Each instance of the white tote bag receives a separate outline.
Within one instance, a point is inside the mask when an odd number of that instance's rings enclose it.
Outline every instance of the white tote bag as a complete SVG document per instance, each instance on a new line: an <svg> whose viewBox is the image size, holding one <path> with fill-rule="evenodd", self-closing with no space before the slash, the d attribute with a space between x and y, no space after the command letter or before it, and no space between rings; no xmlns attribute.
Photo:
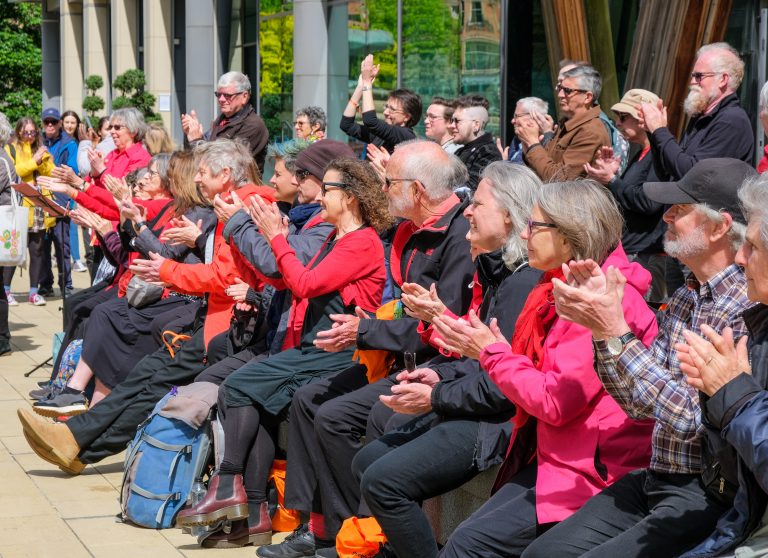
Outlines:
<svg viewBox="0 0 768 558"><path fill-rule="evenodd" d="M0 206L0 266L23 266L26 260L29 209L20 205L15 191L11 191L12 204L7 206ZM4 164L10 185L15 182L14 176L6 159L0 158Z"/></svg>

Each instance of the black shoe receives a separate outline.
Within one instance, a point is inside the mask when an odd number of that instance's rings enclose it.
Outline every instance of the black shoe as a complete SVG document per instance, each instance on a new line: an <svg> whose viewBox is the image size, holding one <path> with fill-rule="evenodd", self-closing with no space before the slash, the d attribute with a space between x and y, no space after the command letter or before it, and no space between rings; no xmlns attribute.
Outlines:
<svg viewBox="0 0 768 558"><path fill-rule="evenodd" d="M338 558L338 554L336 550L335 546L333 547L329 547L316 550L315 558Z"/></svg>
<svg viewBox="0 0 768 558"><path fill-rule="evenodd" d="M47 296L51 296L55 293L54 292L52 287L43 287L41 286L38 290L38 294L39 294L44 297Z"/></svg>
<svg viewBox="0 0 768 558"><path fill-rule="evenodd" d="M0 356L8 355L11 353L12 349L9 340L0 340Z"/></svg>
<svg viewBox="0 0 768 558"><path fill-rule="evenodd" d="M329 541L321 539L316 539L313 534L309 532L308 524L301 524L298 528L291 533L282 543L259 547L256 551L256 555L262 558L291 558L314 557L317 550L335 546L335 541Z"/></svg>

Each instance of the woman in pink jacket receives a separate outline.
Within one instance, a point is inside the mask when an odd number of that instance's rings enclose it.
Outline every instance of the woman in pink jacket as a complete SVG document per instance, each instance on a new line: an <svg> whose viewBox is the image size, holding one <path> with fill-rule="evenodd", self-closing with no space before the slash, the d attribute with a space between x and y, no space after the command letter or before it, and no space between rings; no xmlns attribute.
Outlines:
<svg viewBox="0 0 768 558"><path fill-rule="evenodd" d="M640 266L629 262L619 243L624 222L608 190L589 180L547 184L541 191L522 236L527 242L530 266L546 271L540 283L532 290L519 317L511 343L503 337L493 321L489 329L471 313L469 321L439 316L432 323L444 340L444 348L479 359L484 370L507 397L516 404L515 433L490 500L456 529L439 556L451 557L519 556L538 534L574 513L585 501L632 470L648 465L652 422L630 420L603 388L593 366L591 333L583 327L558 318L552 296L552 278L563 278L562 265L574 259L592 258L606 268L611 265L619 268L628 279L622 304L633 332L647 345L657 333L655 316L642 299L650 284L650 274Z"/></svg>

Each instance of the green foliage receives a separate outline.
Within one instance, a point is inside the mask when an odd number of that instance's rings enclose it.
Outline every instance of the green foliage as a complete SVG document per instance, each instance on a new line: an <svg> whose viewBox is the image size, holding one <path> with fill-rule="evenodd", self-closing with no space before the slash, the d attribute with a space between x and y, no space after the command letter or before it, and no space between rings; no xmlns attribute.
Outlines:
<svg viewBox="0 0 768 558"><path fill-rule="evenodd" d="M11 3L7 0L0 0L0 65L0 111L4 112L12 123L24 116L39 118L42 108L42 65L41 42L41 8L39 4Z"/></svg>
<svg viewBox="0 0 768 558"><path fill-rule="evenodd" d="M116 76L112 86L122 94L113 99L112 106L113 110L129 107L134 107L141 111L144 116L145 120L149 122L162 119L159 115L154 112L155 96L143 90L146 83L145 73L141 70L133 69Z"/></svg>
<svg viewBox="0 0 768 558"><path fill-rule="evenodd" d="M288 16L263 20L260 27L261 72L260 79L261 114L272 138L282 137L283 122L292 120L293 64L293 16ZM261 6L262 15L282 10L282 3L277 0L262 0ZM285 129L286 134L291 137L292 133Z"/></svg>
<svg viewBox="0 0 768 558"><path fill-rule="evenodd" d="M103 87L104 81L102 77L98 75L91 75L86 78L84 82L85 86L89 93L93 94L99 89Z"/></svg>
<svg viewBox="0 0 768 558"><path fill-rule="evenodd" d="M82 108L87 112L91 119L96 119L96 113L100 111L105 107L105 103L104 99L96 94L97 90L104 86L104 81L102 77L98 75L90 75L85 79L84 83L89 95L85 97L82 103Z"/></svg>

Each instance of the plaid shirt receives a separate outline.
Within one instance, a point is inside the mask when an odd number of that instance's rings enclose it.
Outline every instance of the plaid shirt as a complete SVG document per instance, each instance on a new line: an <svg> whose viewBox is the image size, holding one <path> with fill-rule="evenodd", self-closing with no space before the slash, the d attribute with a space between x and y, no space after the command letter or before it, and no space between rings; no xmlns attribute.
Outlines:
<svg viewBox="0 0 768 558"><path fill-rule="evenodd" d="M707 324L720 333L725 327L732 327L736 339L748 333L741 313L752 305L747 296L747 285L743 270L734 263L697 288L684 286L674 293L661 320L658 334L649 349L637 340L630 341L616 361L610 354L605 341L595 341L597 368L598 374L607 391L632 419L655 418L650 468L654 471L668 473L700 473L702 469L701 456L701 437L704 433L701 417L698 392L687 384L685 375L680 370L674 344L684 341L682 333L685 328L701 335L700 324Z"/></svg>

